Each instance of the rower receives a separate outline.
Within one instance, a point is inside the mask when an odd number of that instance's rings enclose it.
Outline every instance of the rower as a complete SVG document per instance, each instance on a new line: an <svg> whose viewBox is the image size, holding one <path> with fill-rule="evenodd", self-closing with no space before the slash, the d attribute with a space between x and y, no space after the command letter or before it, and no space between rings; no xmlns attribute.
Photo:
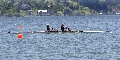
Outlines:
<svg viewBox="0 0 120 60"><path fill-rule="evenodd" d="M62 32L64 32L64 25L62 23L61 28Z"/></svg>
<svg viewBox="0 0 120 60"><path fill-rule="evenodd" d="M53 31L55 32L59 32L58 31L55 27Z"/></svg>
<svg viewBox="0 0 120 60"><path fill-rule="evenodd" d="M57 32L59 31L55 28L52 28L51 32Z"/></svg>
<svg viewBox="0 0 120 60"><path fill-rule="evenodd" d="M46 27L48 32L50 31L50 28L48 23Z"/></svg>
<svg viewBox="0 0 120 60"><path fill-rule="evenodd" d="M70 31L70 28L66 27L66 29L62 23L61 28L62 32L69 31ZM68 29L68 30L67 31L67 29Z"/></svg>
<svg viewBox="0 0 120 60"><path fill-rule="evenodd" d="M67 27L66 26L65 31L71 31L71 29Z"/></svg>
<svg viewBox="0 0 120 60"><path fill-rule="evenodd" d="M70 28L66 28L69 30L67 31L71 31L71 29Z"/></svg>
<svg viewBox="0 0 120 60"><path fill-rule="evenodd" d="M11 31L7 32L10 33L10 32Z"/></svg>

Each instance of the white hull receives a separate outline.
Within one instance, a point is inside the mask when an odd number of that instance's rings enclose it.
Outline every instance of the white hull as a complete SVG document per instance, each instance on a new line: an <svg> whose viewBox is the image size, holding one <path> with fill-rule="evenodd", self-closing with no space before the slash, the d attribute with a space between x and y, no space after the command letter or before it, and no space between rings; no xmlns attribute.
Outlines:
<svg viewBox="0 0 120 60"><path fill-rule="evenodd" d="M112 33L109 31L64 31L66 32L58 31L55 32L51 31L53 32L41 31L38 31L34 32L15 32L10 34L14 34L27 33L104 33L109 32Z"/></svg>
<svg viewBox="0 0 120 60"><path fill-rule="evenodd" d="M76 33L74 32L83 33L100 33L107 32L111 32L109 31L66 31L62 33L73 33L71 32ZM54 32L50 32L42 31L38 31L35 33L58 33L63 31Z"/></svg>

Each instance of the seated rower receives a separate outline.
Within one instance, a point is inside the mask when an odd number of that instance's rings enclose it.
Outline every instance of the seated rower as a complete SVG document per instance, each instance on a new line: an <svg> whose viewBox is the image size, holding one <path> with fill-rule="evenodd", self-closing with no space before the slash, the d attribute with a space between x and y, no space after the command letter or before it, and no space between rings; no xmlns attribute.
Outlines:
<svg viewBox="0 0 120 60"><path fill-rule="evenodd" d="M48 23L46 27L48 32L50 31L50 28Z"/></svg>
<svg viewBox="0 0 120 60"><path fill-rule="evenodd" d="M68 31L71 31L70 27L69 29L68 27Z"/></svg>
<svg viewBox="0 0 120 60"><path fill-rule="evenodd" d="M50 32L57 32L59 31L55 28L52 28L52 31Z"/></svg>
<svg viewBox="0 0 120 60"><path fill-rule="evenodd" d="M61 28L62 32L71 31L70 28L66 27L66 29L62 23Z"/></svg>
<svg viewBox="0 0 120 60"><path fill-rule="evenodd" d="M52 31L58 32L58 30L54 28L54 30Z"/></svg>
<svg viewBox="0 0 120 60"><path fill-rule="evenodd" d="M64 25L62 23L61 28L62 32L64 32Z"/></svg>
<svg viewBox="0 0 120 60"><path fill-rule="evenodd" d="M67 27L66 26L66 31L71 31L71 29Z"/></svg>
<svg viewBox="0 0 120 60"><path fill-rule="evenodd" d="M62 33L63 32L67 31L64 29L67 29L67 27L65 28L63 24L61 26Z"/></svg>

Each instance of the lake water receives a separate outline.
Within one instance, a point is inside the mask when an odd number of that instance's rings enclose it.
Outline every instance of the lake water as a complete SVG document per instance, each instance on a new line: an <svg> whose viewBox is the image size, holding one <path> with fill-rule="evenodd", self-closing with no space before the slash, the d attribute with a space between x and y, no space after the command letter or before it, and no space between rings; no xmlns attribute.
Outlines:
<svg viewBox="0 0 120 60"><path fill-rule="evenodd" d="M120 60L120 16L115 15L111 15L109 16L51 16L33 17L0 17L0 56L0 60ZM50 24L50 27L57 28L59 31L60 29L60 25L63 24L67 27L69 27L73 30L94 30L107 31L111 31L112 33L107 32L105 33L63 33L65 34L59 33L58 34L52 33L49 34L45 33L26 34L22 33L23 37L22 39L18 39L17 36L17 34L10 34L6 33L9 31L13 32L28 32L33 31L46 30L46 24ZM19 28L20 24L23 28L21 29Z"/></svg>

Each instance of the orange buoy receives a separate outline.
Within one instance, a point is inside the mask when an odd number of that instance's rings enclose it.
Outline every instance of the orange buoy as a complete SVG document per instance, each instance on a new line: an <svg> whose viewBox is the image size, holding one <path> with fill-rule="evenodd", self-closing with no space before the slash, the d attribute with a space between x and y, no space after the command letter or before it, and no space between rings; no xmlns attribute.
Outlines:
<svg viewBox="0 0 120 60"><path fill-rule="evenodd" d="M19 28L22 28L22 26L19 26Z"/></svg>
<svg viewBox="0 0 120 60"><path fill-rule="evenodd" d="M18 34L17 37L18 38L22 39L20 38L22 38L22 34Z"/></svg>

